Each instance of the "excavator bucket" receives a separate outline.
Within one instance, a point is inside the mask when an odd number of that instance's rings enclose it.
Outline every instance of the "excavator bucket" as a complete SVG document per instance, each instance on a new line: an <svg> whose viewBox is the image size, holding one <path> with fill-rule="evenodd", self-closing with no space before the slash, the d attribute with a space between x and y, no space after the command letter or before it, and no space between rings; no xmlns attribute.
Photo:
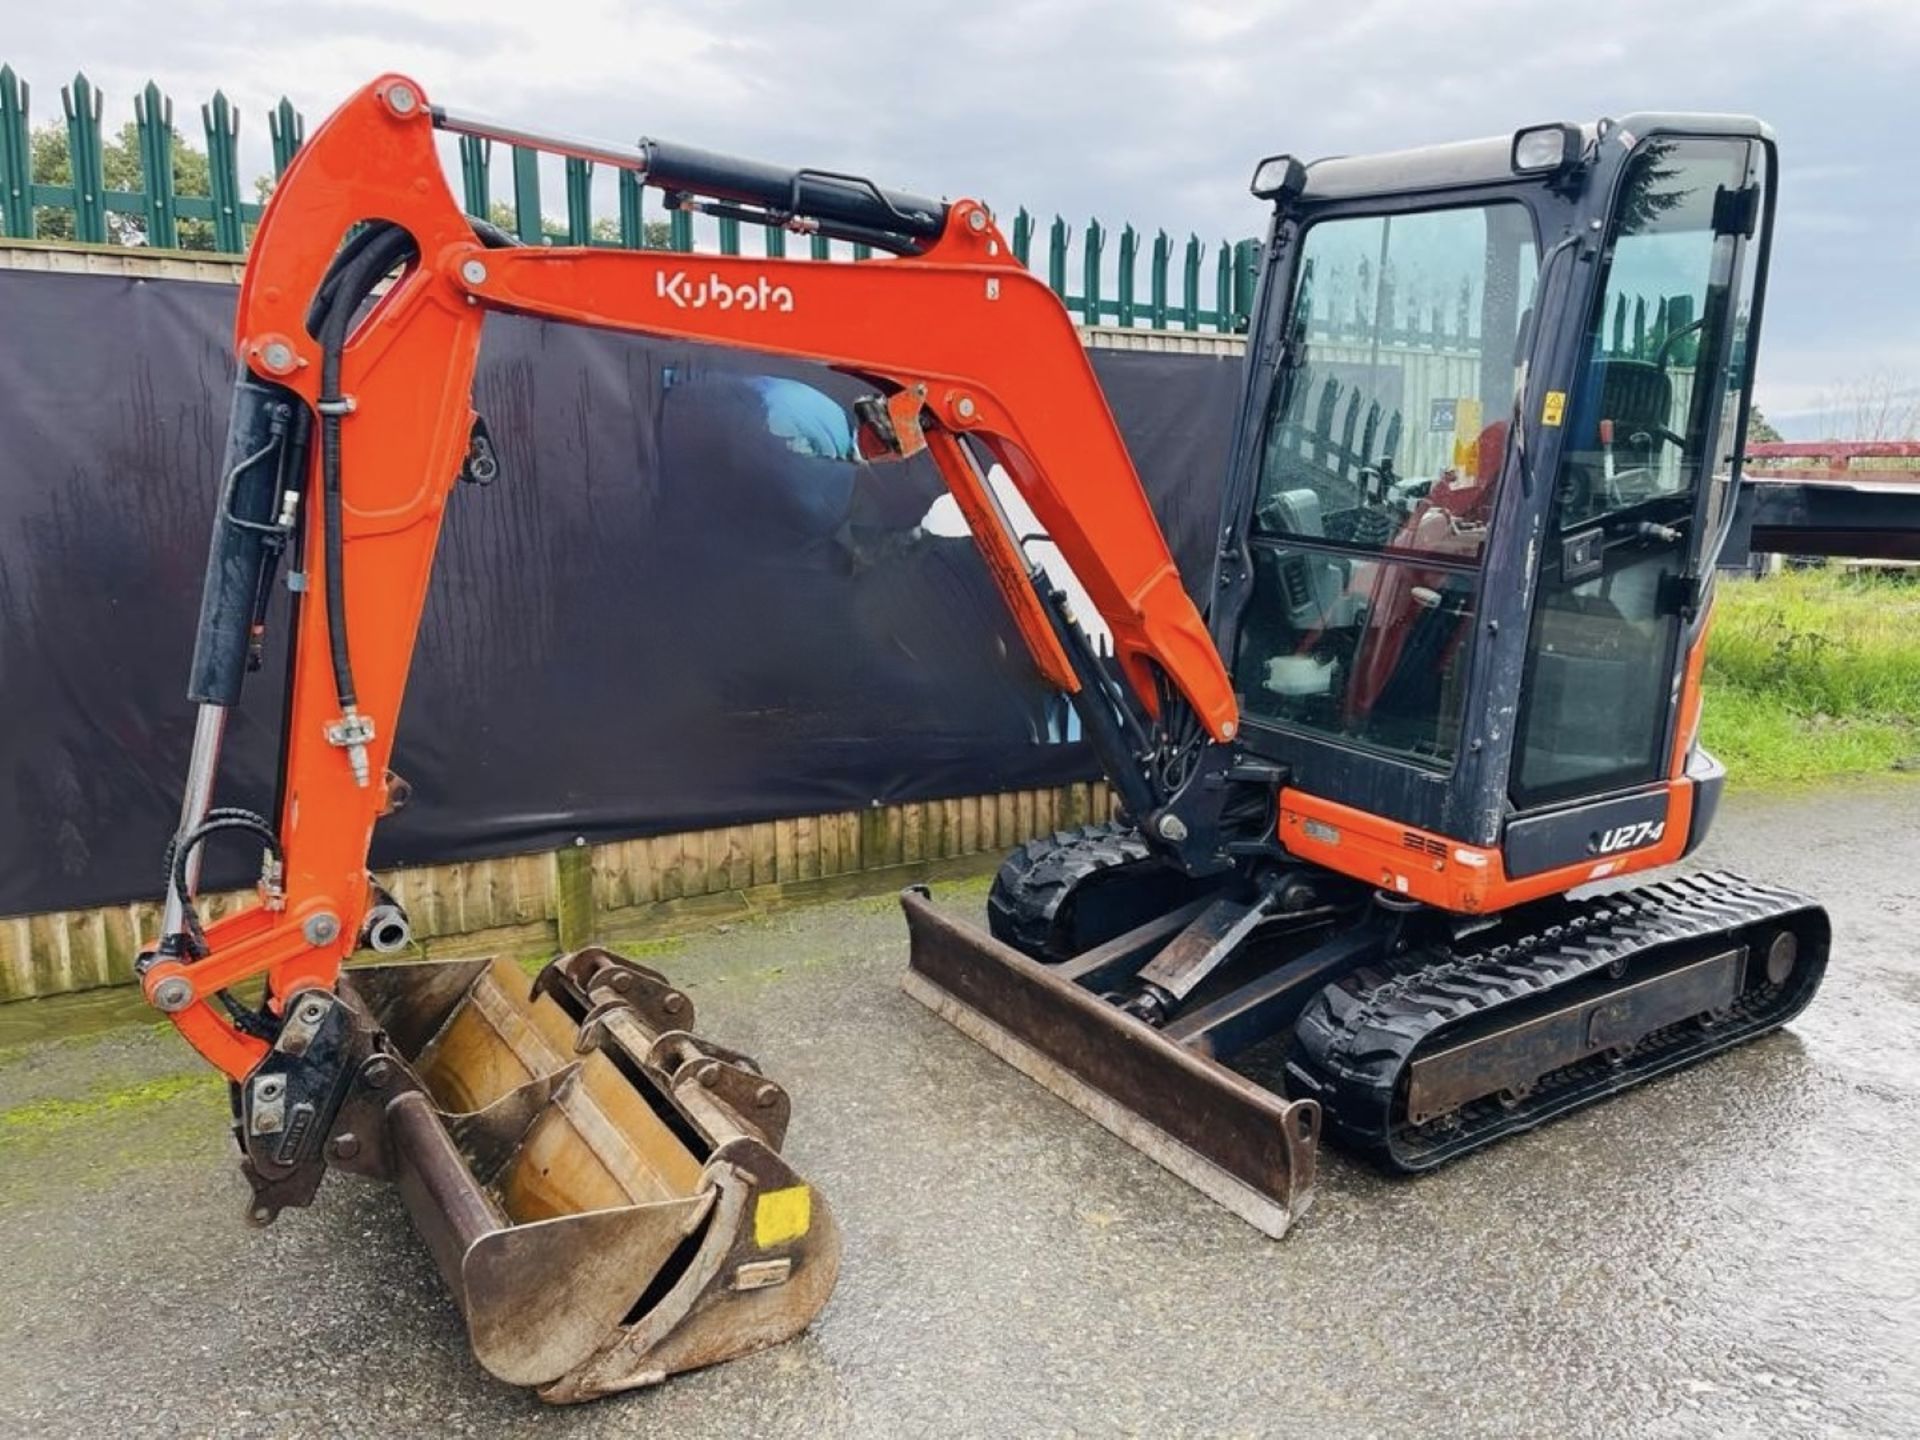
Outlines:
<svg viewBox="0 0 1920 1440"><path fill-rule="evenodd" d="M338 994L343 1036L370 1039L330 1134L332 1165L394 1181L464 1316L475 1357L495 1376L555 1402L572 1402L642 1385L776 1343L802 1330L823 1305L835 1282L840 1240L829 1208L778 1154L789 1115L788 1096L745 1056L694 1037L692 1002L655 971L594 948L558 959L532 978L506 960L379 965L346 970ZM328 1023L316 1005L317 1030L305 1043L319 1043Z"/></svg>
<svg viewBox="0 0 1920 1440"><path fill-rule="evenodd" d="M914 886L901 895L912 941L904 990L956 1028L1261 1231L1279 1239L1312 1202L1321 1112L1313 1100L1289 1101L1213 1059L1203 1038L1187 1044L1177 1032L1152 1027L1102 998L1101 989L1211 921L1206 900L1179 907L1061 965L1046 965L939 910L924 889Z"/></svg>

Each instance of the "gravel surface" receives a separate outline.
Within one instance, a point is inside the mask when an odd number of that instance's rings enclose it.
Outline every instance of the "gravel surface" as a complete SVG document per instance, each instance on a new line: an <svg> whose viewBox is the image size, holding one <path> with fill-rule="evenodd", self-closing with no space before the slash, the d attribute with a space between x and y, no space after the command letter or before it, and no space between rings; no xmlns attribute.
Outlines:
<svg viewBox="0 0 1920 1440"><path fill-rule="evenodd" d="M116 997L0 1009L0 1433L23 1435L702 1435L1313 1434L1909 1436L1920 1429L1920 788L1910 783L1729 800L1704 863L1742 868L1822 896L1836 921L1833 965L1823 993L1790 1030L1416 1181L1390 1181L1326 1156L1316 1208L1285 1242L1271 1243L962 1038L899 993L906 937L896 906L879 899L788 911L650 955L696 998L703 1032L755 1054L796 1098L788 1154L835 1205L847 1244L839 1290L811 1331L792 1344L632 1395L560 1411L492 1381L469 1357L457 1315L393 1193L343 1176L266 1232L248 1231L224 1127L225 1093L180 1043Z"/></svg>

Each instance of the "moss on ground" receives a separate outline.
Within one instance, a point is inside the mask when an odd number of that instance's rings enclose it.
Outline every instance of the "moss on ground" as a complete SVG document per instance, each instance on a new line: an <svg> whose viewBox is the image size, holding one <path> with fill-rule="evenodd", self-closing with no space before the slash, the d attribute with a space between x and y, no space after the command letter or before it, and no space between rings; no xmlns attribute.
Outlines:
<svg viewBox="0 0 1920 1440"><path fill-rule="evenodd" d="M44 1132L77 1123L91 1123L105 1117L147 1109L191 1094L215 1092L221 1085L221 1077L209 1072L164 1077L116 1087L97 1089L77 1098L48 1098L0 1110L0 1144L13 1137Z"/></svg>
<svg viewBox="0 0 1920 1440"><path fill-rule="evenodd" d="M597 942L625 958L644 962L652 957L671 955L683 949L687 942L688 936L676 934L662 937L627 940L616 938L604 938ZM523 971L530 975L536 974L555 958L555 951L549 947L523 953L515 961Z"/></svg>

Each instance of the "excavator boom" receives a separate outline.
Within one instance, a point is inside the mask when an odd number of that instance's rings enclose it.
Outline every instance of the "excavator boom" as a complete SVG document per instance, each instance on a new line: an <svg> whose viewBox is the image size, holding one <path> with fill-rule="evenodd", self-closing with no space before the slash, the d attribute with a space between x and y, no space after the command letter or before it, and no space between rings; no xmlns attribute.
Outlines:
<svg viewBox="0 0 1920 1440"><path fill-rule="evenodd" d="M485 316L498 311L812 359L870 379L885 393L886 443L896 455L927 450L954 494L1043 674L1070 694L1089 683L1063 642L1035 572L1004 524L977 456L1004 467L1073 568L1113 635L1118 662L1143 712L1153 712L1163 676L1216 739L1233 735L1238 715L1225 669L1181 581L1065 308L1016 261L984 208L964 199L942 207L938 229L888 261L841 263L556 247L491 249L447 189L433 145L437 128L542 138L433 111L412 81L389 75L345 103L301 149L261 219L241 292L235 342L243 368L226 514L249 478L285 479L305 547L296 564L309 590L297 617L281 811L274 824L282 866L276 903L209 927L202 956L157 955L142 976L146 992L210 1061L240 1080L265 1051L210 1003L217 993L266 973L277 995L332 984L370 909L364 864L372 825L389 801L385 775L441 520L476 433L471 380ZM254 581L239 549L259 532L218 530L192 694L210 731L236 701ZM551 145L623 162L647 180L681 183L698 171L722 194L746 192L765 167L746 166L732 184L718 156L696 165L649 142L631 152L552 139ZM391 284L332 348L310 328L317 299L341 283L343 253ZM182 835L204 823L216 737L198 746ZM288 474L291 437L304 428L318 434L310 474Z"/></svg>
<svg viewBox="0 0 1920 1440"><path fill-rule="evenodd" d="M235 320L238 381L189 693L200 709L159 943L140 963L145 994L235 1086L236 1124L258 1224L310 1198L328 1166L397 1181L467 1317L476 1352L493 1373L557 1399L581 1399L777 1340L804 1325L831 1290L838 1246L830 1212L779 1158L787 1098L750 1060L691 1035L692 1003L659 975L599 951L556 960L530 988L511 965L341 967L355 947L404 948L408 920L366 870L372 826L401 796L389 762L444 510L460 479L490 480L499 463L471 392L482 327L493 312L742 347L827 364L871 382L860 442L871 459L928 453L950 488L1041 672L1080 704L1087 729L1143 814L1163 797L1141 777L1138 752L1158 720L1222 740L1238 725L1232 689L1200 615L1187 596L1065 308L1015 260L987 210L973 201L934 202L826 171L790 171L649 139L629 148L540 134L433 107L409 79L389 74L352 97L303 145L269 202L252 246ZM441 133L509 142L627 171L680 206L866 243L889 258L846 263L518 245L454 203L435 148ZM273 579L283 558L294 596L280 795L272 817L214 804L219 744L265 624ZM1040 570L1024 558L987 480L1000 466L1063 551L1112 634L1122 686L1114 683ZM193 902L202 846L223 831L251 835L266 847L258 904L202 927ZM236 998L264 980L258 1006Z"/></svg>

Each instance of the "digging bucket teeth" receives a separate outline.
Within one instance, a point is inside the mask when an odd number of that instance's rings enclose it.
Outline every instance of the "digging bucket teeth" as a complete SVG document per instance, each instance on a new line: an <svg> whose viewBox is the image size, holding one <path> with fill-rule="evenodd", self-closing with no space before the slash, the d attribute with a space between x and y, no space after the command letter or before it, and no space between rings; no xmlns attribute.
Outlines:
<svg viewBox="0 0 1920 1440"><path fill-rule="evenodd" d="M1261 1231L1277 1239L1308 1209L1313 1196L1321 1108L1312 1100L1289 1101L1107 1002L1086 984L1105 957L1096 951L1059 967L1043 965L996 939L939 911L917 887L901 894L911 938L909 970L902 984L907 993L989 1050ZM1155 923L1134 934L1164 942L1171 931Z"/></svg>
<svg viewBox="0 0 1920 1440"><path fill-rule="evenodd" d="M505 960L354 967L343 976L338 1001L360 1043L326 1149L332 1166L394 1181L465 1317L474 1354L493 1376L567 1403L647 1384L786 1340L807 1326L832 1291L839 1260L839 1233L827 1205L780 1157L789 1100L746 1056L694 1037L692 1002L655 971L595 948L558 958L533 979Z"/></svg>

